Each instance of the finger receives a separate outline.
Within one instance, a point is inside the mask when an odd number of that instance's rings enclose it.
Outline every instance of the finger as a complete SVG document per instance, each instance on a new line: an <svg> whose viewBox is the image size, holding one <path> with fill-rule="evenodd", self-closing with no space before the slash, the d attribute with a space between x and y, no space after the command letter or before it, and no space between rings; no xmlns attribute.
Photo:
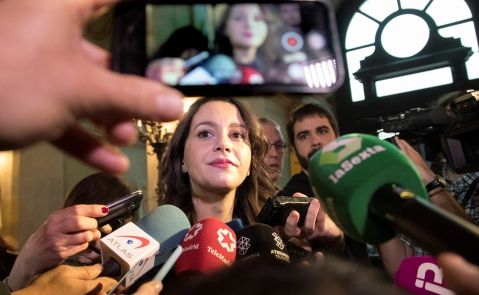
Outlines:
<svg viewBox="0 0 479 295"><path fill-rule="evenodd" d="M92 61L92 63L100 66L106 68L109 66L110 62L110 56L107 51L96 45L86 40L82 40L81 45L82 49L84 53L87 58L88 59Z"/></svg>
<svg viewBox="0 0 479 295"><path fill-rule="evenodd" d="M316 223L322 223L322 221L317 219L325 218L320 215L319 216L320 206L319 202L317 199L313 199L310 203L305 220L303 231L308 235L313 233L315 229Z"/></svg>
<svg viewBox="0 0 479 295"><path fill-rule="evenodd" d="M98 277L102 270L102 265L98 263L93 265L87 266L73 266L62 264L57 267L49 272L56 273L65 274L70 277L81 280L92 280Z"/></svg>
<svg viewBox="0 0 479 295"><path fill-rule="evenodd" d="M101 287L97 293L94 294L107 294L109 290L111 290L117 283L117 281L111 278L107 277L100 277L91 282L93 283L96 283L100 285Z"/></svg>
<svg viewBox="0 0 479 295"><path fill-rule="evenodd" d="M101 232L105 234L107 234L111 233L113 229L112 228L110 224L105 224L107 225L102 226L100 229Z"/></svg>
<svg viewBox="0 0 479 295"><path fill-rule="evenodd" d="M51 247L50 246L49 251L54 251L54 253L58 253L61 258L64 259L71 257L88 249L88 242L81 244L69 245L65 245L60 248L62 249L56 250L55 248Z"/></svg>
<svg viewBox="0 0 479 295"><path fill-rule="evenodd" d="M102 217L108 215L108 211L107 207L104 206L106 205L96 204L77 204L63 209L68 214L72 215L76 215L86 217L93 217L91 218ZM96 225L95 228L97 227Z"/></svg>
<svg viewBox="0 0 479 295"><path fill-rule="evenodd" d="M405 149L403 140L396 136L394 137L394 141L398 147L402 150L404 150Z"/></svg>
<svg viewBox="0 0 479 295"><path fill-rule="evenodd" d="M308 197L308 196L302 193L298 192L295 193L291 196L296 197L304 197L302 198L307 197Z"/></svg>
<svg viewBox="0 0 479 295"><path fill-rule="evenodd" d="M137 131L136 127L134 123L131 119L109 123L106 126L106 133L107 131L109 141L114 144L123 145L129 145L135 143L137 140Z"/></svg>
<svg viewBox="0 0 479 295"><path fill-rule="evenodd" d="M71 232L66 236L68 236L65 240L65 244L70 247L72 247L76 245L82 245L83 249L80 250L82 250L86 249L88 247L88 243L98 240L101 238L101 233L99 230L95 229L93 230L85 230L73 233ZM86 243L87 245L84 244Z"/></svg>
<svg viewBox="0 0 479 295"><path fill-rule="evenodd" d="M479 294L479 285L478 281L479 273L479 268L471 264L466 261L460 256L456 254L448 253L444 253L439 255L437 261L439 265L443 270L444 274L444 277L448 287L453 290L459 294Z"/></svg>
<svg viewBox="0 0 479 295"><path fill-rule="evenodd" d="M294 211L291 211L286 220L285 226L284 227L284 231L285 235L290 237L293 236L299 236L301 232L301 230L297 225L299 221L300 216L298 212L293 210Z"/></svg>
<svg viewBox="0 0 479 295"><path fill-rule="evenodd" d="M100 68L90 64L80 63L76 63L76 67L81 67L78 73L89 73L82 82L77 85L79 93L83 93L83 95L75 101L76 113L83 116L112 117L113 113L115 118L134 118L158 121L170 121L178 119L183 114L182 94L173 88L162 85L159 83L136 76L120 74L112 72L107 69Z"/></svg>
<svg viewBox="0 0 479 295"><path fill-rule="evenodd" d="M88 22L95 14L92 12L101 11L101 9L105 7L110 6L120 1L121 0L84 0L82 1L74 1L76 6L78 6L74 9L80 13L81 19L84 23Z"/></svg>
<svg viewBox="0 0 479 295"><path fill-rule="evenodd" d="M163 287L162 283L158 281L151 281L141 285L141 287L133 294L136 295L154 295L159 294Z"/></svg>
<svg viewBox="0 0 479 295"><path fill-rule="evenodd" d="M121 0L85 0L79 2L83 2L85 9L92 10L96 10L102 7L112 5L120 1Z"/></svg>
<svg viewBox="0 0 479 295"><path fill-rule="evenodd" d="M100 141L77 127L73 127L65 132L61 137L51 142L54 145L58 148L98 169L116 174L125 172L129 166L129 159L117 149L112 146Z"/></svg>

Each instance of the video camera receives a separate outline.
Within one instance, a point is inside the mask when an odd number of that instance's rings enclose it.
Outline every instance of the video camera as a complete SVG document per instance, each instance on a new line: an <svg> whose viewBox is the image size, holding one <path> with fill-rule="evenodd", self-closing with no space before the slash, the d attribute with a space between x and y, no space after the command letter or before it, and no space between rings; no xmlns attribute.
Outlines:
<svg viewBox="0 0 479 295"><path fill-rule="evenodd" d="M400 133L402 138L406 140L413 145L418 144L424 144L426 149L423 154L427 154L436 149L440 148L445 156L451 168L458 173L466 173L479 171L479 91L475 90L469 90L452 99L447 103L437 107L427 108L415 108L395 115L380 117L379 123L384 132Z"/></svg>

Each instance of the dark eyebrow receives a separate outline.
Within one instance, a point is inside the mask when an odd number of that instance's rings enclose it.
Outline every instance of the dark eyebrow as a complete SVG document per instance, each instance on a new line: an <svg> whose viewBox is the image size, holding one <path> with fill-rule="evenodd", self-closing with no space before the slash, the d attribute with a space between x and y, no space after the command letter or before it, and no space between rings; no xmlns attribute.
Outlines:
<svg viewBox="0 0 479 295"><path fill-rule="evenodd" d="M309 130L305 130L298 132L296 136L296 138L299 138L299 136L305 134L309 134L310 133Z"/></svg>
<svg viewBox="0 0 479 295"><path fill-rule="evenodd" d="M198 128L200 126L204 125L212 127L216 127L218 125L212 121L203 121L201 122L200 122L194 126L193 127L192 129ZM248 130L248 129L244 124L238 123L233 123L228 126L230 127L240 127L246 129L244 130Z"/></svg>
<svg viewBox="0 0 479 295"><path fill-rule="evenodd" d="M330 127L326 125L321 125L323 126L319 126L315 129L318 130L324 130L322 129L330 130L331 128Z"/></svg>
<svg viewBox="0 0 479 295"><path fill-rule="evenodd" d="M210 121L203 121L201 122L197 123L199 124L194 125L192 129L198 128L198 126L205 125L212 127L216 126L216 124L214 122Z"/></svg>

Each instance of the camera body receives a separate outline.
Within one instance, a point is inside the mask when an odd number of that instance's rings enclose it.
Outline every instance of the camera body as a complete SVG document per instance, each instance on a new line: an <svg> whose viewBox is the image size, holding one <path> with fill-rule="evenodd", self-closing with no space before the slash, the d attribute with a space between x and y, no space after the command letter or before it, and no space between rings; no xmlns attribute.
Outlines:
<svg viewBox="0 0 479 295"><path fill-rule="evenodd" d="M406 140L417 149L426 160L434 159L436 153L442 152L447 160L452 169L458 173L465 173L479 171L479 91L473 90L468 90L441 106L429 108L415 108L395 115L382 117L379 118L380 126L384 132L400 133L401 138Z"/></svg>
<svg viewBox="0 0 479 295"><path fill-rule="evenodd" d="M304 221L311 201L314 198L306 197L274 196L276 197L269 198L258 215L256 219L257 223L263 223L272 226L284 226L287 218L291 211L295 210L300 214L300 218L298 224L300 226L304 225Z"/></svg>

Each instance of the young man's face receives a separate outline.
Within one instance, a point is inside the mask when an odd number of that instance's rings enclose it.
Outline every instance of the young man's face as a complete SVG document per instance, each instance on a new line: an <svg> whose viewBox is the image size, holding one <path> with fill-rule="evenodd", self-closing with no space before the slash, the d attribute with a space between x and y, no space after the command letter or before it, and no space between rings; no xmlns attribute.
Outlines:
<svg viewBox="0 0 479 295"><path fill-rule="evenodd" d="M325 145L336 139L336 135L327 117L314 114L313 115L305 117L301 120L296 121L293 126L294 140L294 145L295 151L303 171L307 172L309 159L313 156L315 152L322 148Z"/></svg>

